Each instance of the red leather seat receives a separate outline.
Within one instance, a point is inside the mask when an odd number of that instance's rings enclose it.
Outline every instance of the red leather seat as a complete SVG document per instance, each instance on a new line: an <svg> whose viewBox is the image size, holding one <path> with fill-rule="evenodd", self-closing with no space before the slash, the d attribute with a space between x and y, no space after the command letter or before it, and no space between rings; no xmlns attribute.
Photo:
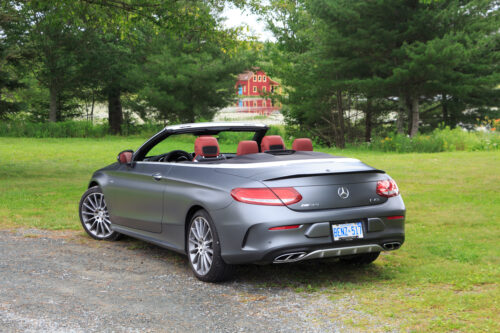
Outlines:
<svg viewBox="0 0 500 333"><path fill-rule="evenodd" d="M195 159L200 156L204 158L215 157L219 157L219 146L216 138L209 136L199 136L195 141Z"/></svg>
<svg viewBox="0 0 500 333"><path fill-rule="evenodd" d="M281 150L286 149L285 146L283 139L278 135L271 135L269 136L264 136L261 143L261 151L263 152L273 150Z"/></svg>
<svg viewBox="0 0 500 333"><path fill-rule="evenodd" d="M257 142L255 141L250 140L248 141L240 141L237 148L237 154L238 156L242 155L258 153L259 152Z"/></svg>
<svg viewBox="0 0 500 333"><path fill-rule="evenodd" d="M292 145L292 149L298 151L313 151L313 147L311 139L307 138L298 138L296 139L295 139Z"/></svg>

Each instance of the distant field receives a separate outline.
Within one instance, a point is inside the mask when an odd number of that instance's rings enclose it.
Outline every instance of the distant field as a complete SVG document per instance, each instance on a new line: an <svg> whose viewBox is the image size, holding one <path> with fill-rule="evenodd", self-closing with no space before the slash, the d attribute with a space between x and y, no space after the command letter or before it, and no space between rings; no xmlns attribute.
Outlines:
<svg viewBox="0 0 500 333"><path fill-rule="evenodd" d="M281 280L279 274L267 284L295 288L300 292L323 293L334 299L352 297L360 310L380 319L382 332L385 322L391 322L403 330L426 331L499 331L500 267L500 151L486 152L461 152L426 154L403 154L357 151L323 150L334 154L353 157L385 170L399 183L407 208L407 240L401 250L385 254L372 265L366 268L340 270L335 276L325 276L321 270L315 271L308 270L306 265L291 265L304 280L310 283L308 288L299 288L290 281ZM85 190L92 171L115 161L117 153L123 149L136 148L145 140L137 138L71 139L46 139L0 138L0 228L31 227L50 229L80 229L77 211L78 200ZM361 319L354 318L345 325L361 330L368 324ZM192 150L192 144L188 141L175 144L170 148ZM236 149L235 145L229 145L226 149Z"/></svg>

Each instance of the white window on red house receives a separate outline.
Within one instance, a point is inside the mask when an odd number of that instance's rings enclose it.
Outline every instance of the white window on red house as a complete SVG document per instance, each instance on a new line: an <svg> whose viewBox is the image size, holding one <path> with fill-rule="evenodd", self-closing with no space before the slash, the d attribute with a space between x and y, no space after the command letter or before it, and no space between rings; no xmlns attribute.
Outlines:
<svg viewBox="0 0 500 333"><path fill-rule="evenodd" d="M257 92L257 87L255 86L254 85L253 90L254 93Z"/></svg>
<svg viewBox="0 0 500 333"><path fill-rule="evenodd" d="M262 88L263 93L266 93L266 87L265 86L263 87Z"/></svg>
<svg viewBox="0 0 500 333"><path fill-rule="evenodd" d="M267 78L264 74L263 78L263 82L266 82L267 80Z"/></svg>
<svg viewBox="0 0 500 333"><path fill-rule="evenodd" d="M253 82L256 82L257 81L257 77L255 74L253 77Z"/></svg>
<svg viewBox="0 0 500 333"><path fill-rule="evenodd" d="M258 77L258 82L261 82L262 81L262 77L260 74Z"/></svg>

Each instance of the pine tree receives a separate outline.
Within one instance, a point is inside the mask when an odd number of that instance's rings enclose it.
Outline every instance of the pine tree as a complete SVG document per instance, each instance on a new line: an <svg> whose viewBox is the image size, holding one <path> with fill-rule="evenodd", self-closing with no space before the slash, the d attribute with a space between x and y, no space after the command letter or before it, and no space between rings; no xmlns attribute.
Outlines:
<svg viewBox="0 0 500 333"><path fill-rule="evenodd" d="M323 127L321 120L334 126L333 131L342 132L341 122L342 98L338 98L342 91L351 94L361 94L367 100L390 98L399 102L397 128L403 132L403 124L407 125L409 136L418 134L422 101L439 101L445 121L452 126L464 118L464 109L495 108L499 103L499 90L494 88L499 84L499 1L487 0L462 1L458 0L425 1L413 0L406 1L392 0L367 1L355 0L310 0L296 1L278 0L273 3L283 15L276 15L283 20L280 24L272 25L280 48L293 65L285 65L282 71L290 90L288 116L316 131ZM335 108L338 120L327 121Z"/></svg>

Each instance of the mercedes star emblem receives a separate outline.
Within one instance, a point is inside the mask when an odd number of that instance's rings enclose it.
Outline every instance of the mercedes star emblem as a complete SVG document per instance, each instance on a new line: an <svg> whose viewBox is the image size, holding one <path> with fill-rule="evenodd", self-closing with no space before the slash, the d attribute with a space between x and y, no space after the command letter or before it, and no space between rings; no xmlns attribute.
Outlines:
<svg viewBox="0 0 500 333"><path fill-rule="evenodd" d="M349 196L349 190L345 187L339 187L337 192L338 192L339 197L343 199L347 199Z"/></svg>

